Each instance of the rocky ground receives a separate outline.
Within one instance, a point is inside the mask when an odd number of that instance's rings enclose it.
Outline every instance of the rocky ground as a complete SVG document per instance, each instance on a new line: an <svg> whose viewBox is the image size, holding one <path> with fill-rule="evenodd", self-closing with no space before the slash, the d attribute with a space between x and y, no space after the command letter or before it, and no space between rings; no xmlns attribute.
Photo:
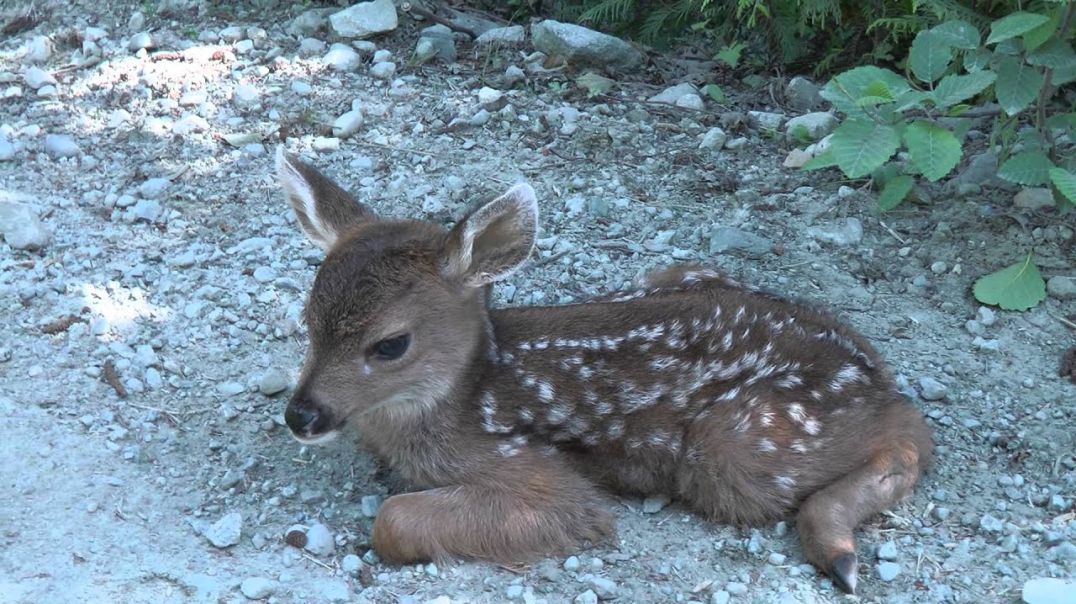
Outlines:
<svg viewBox="0 0 1076 604"><path fill-rule="evenodd" d="M332 20L300 3L9 2L0 15L9 28L0 39L0 382L0 602L354 601L359 602L822 602L846 600L803 559L793 522L744 530L708 524L674 503L609 498L620 519L618 542L518 570L483 565L390 567L366 550L372 519L387 488L373 462L346 440L321 448L301 448L282 425L282 411L306 345L298 314L321 254L302 237L273 180L272 155L279 143L304 155L384 215L421 217L447 224L516 180L528 179L540 194L544 229L534 263L496 291L499 304L563 303L619 288L648 268L673 261L707 262L774 290L829 304L876 342L936 430L938 461L912 498L860 532L862 602L1071 602L1076 589L1076 385L1058 375L1063 354L1073 346L1076 290L1075 222L989 179L989 154L967 163L959 184L919 192L932 200L878 216L871 192L840 180L836 172L806 173L782 165L798 143L783 136L784 120L818 108L809 82L741 81L686 53L661 57L614 46L581 50L560 46L557 25L494 31L478 44L399 13L398 22ZM1051 288L1047 301L1022 314L980 307L969 293L975 277L1017 261L1031 249ZM612 68L613 87L590 98L574 81L594 59ZM989 123L969 132L970 153L983 153ZM729 96L723 105L694 87L719 83ZM821 136L832 120L816 114L803 120ZM463 25L482 31L494 25L472 15Z"/></svg>

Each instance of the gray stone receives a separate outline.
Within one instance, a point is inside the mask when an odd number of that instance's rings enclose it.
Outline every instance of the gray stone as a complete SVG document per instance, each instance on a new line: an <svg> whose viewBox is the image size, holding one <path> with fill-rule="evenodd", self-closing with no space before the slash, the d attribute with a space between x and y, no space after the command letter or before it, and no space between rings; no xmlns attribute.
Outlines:
<svg viewBox="0 0 1076 604"><path fill-rule="evenodd" d="M656 514L666 507L670 502L670 498L664 495L645 497L642 506L642 511L646 514Z"/></svg>
<svg viewBox="0 0 1076 604"><path fill-rule="evenodd" d="M156 200L152 199L139 199L132 208L128 211L132 219L137 220L142 220L148 222L155 222L161 215L163 210L160 203Z"/></svg>
<svg viewBox="0 0 1076 604"><path fill-rule="evenodd" d="M398 27L398 17L396 7L393 0L374 0L370 2L361 2L333 14L329 17L330 25L336 34L346 38L366 38L376 34L391 31Z"/></svg>
<svg viewBox="0 0 1076 604"><path fill-rule="evenodd" d="M341 569L346 573L353 576L358 574L362 566L362 562L358 555L352 554L347 554L341 560Z"/></svg>
<svg viewBox="0 0 1076 604"><path fill-rule="evenodd" d="M535 49L549 55L561 56L569 62L602 66L611 66L623 69L630 69L640 66L644 59L644 55L627 42L615 37L577 25L550 20L546 20L531 26L532 42Z"/></svg>
<svg viewBox="0 0 1076 604"><path fill-rule="evenodd" d="M618 586L614 581L603 577L595 576L591 576L588 582L592 588L601 599L612 599L616 597Z"/></svg>
<svg viewBox="0 0 1076 604"><path fill-rule="evenodd" d="M804 77L797 76L792 78L787 85L785 92L786 99L791 107L797 111L803 112L815 109L823 104L823 99L820 94L820 88L818 85Z"/></svg>
<svg viewBox="0 0 1076 604"><path fill-rule="evenodd" d="M396 68L395 63L386 61L374 64L369 71L370 75L373 77L384 80L390 80L395 76Z"/></svg>
<svg viewBox="0 0 1076 604"><path fill-rule="evenodd" d="M237 54L242 55L250 53L254 48L254 41L247 39L245 39L238 42L234 45L234 49Z"/></svg>
<svg viewBox="0 0 1076 604"><path fill-rule="evenodd" d="M712 127L704 134L698 148L720 150L724 146L728 138L726 132L719 127Z"/></svg>
<svg viewBox="0 0 1076 604"><path fill-rule="evenodd" d="M17 151L17 149L15 145L0 135L0 161L9 161L15 158Z"/></svg>
<svg viewBox="0 0 1076 604"><path fill-rule="evenodd" d="M24 82L31 88L36 90L48 85L56 85L56 80L48 72L38 67L35 66L27 68L23 75Z"/></svg>
<svg viewBox="0 0 1076 604"><path fill-rule="evenodd" d="M420 38L415 45L414 58L418 63L424 63L430 60L436 56L437 50L432 40L425 38Z"/></svg>
<svg viewBox="0 0 1076 604"><path fill-rule="evenodd" d="M1053 297L1062 300L1069 300L1076 299L1076 279L1068 276L1052 276L1047 282L1046 287L1048 294Z"/></svg>
<svg viewBox="0 0 1076 604"><path fill-rule="evenodd" d="M308 528L306 533L307 541L304 549L316 555L331 555L335 549L335 545L332 534L328 528L323 524L319 523L315 523Z"/></svg>
<svg viewBox="0 0 1076 604"><path fill-rule="evenodd" d="M958 187L961 185L975 185L982 186L990 183L995 180L998 167L998 158L997 154L991 151L975 155L970 160L968 166L952 179L952 186Z"/></svg>
<svg viewBox="0 0 1076 604"><path fill-rule="evenodd" d="M593 590L589 589L576 596L573 600L573 604L596 604L600 601L597 595Z"/></svg>
<svg viewBox="0 0 1076 604"><path fill-rule="evenodd" d="M337 71L348 72L356 70L362 63L362 59L360 54L350 46L338 43L334 43L330 48L329 52L322 58L322 62Z"/></svg>
<svg viewBox="0 0 1076 604"><path fill-rule="evenodd" d="M307 82L300 80L294 80L290 87L292 91L301 96L307 96L313 93L313 87Z"/></svg>
<svg viewBox="0 0 1076 604"><path fill-rule="evenodd" d="M52 56L53 48L51 40L46 36L36 36L29 41L26 47L26 52L23 58L27 63L45 63Z"/></svg>
<svg viewBox="0 0 1076 604"><path fill-rule="evenodd" d="M203 89L186 91L180 98L178 102L181 107L189 107L201 105L208 100L208 95L207 91Z"/></svg>
<svg viewBox="0 0 1076 604"><path fill-rule="evenodd" d="M718 590L713 593L710 600L710 604L728 604L730 601L732 596L728 591L722 590Z"/></svg>
<svg viewBox="0 0 1076 604"><path fill-rule="evenodd" d="M726 584L725 589L729 594L736 595L741 595L747 592L748 588L746 584L739 582L730 582Z"/></svg>
<svg viewBox="0 0 1076 604"><path fill-rule="evenodd" d="M198 115L192 114L188 114L175 121L172 127L172 133L183 136L198 132L203 132L209 129L208 121Z"/></svg>
<svg viewBox="0 0 1076 604"><path fill-rule="evenodd" d="M787 117L784 114L760 111L748 111L748 121L754 127L763 130L769 130L774 131L778 130Z"/></svg>
<svg viewBox="0 0 1076 604"><path fill-rule="evenodd" d="M981 530L992 533L1001 532L1004 527L1004 523L999 519L989 514L984 514L979 521L979 526Z"/></svg>
<svg viewBox="0 0 1076 604"><path fill-rule="evenodd" d="M420 35L419 41L427 40L435 51L431 58L435 58L443 62L450 63L455 61L457 57L457 51L455 45L454 33L447 27L441 24L437 24L423 29Z"/></svg>
<svg viewBox="0 0 1076 604"><path fill-rule="evenodd" d="M833 114L826 112L815 112L795 117L789 120L785 125L785 131L790 135L795 136L799 132L804 132L810 140L817 141L829 134L835 129L838 123L837 119Z"/></svg>
<svg viewBox="0 0 1076 604"><path fill-rule="evenodd" d="M1018 192L1014 197L1014 206L1025 209L1032 210L1037 210L1054 206L1054 201L1052 191L1048 188L1040 187L1034 188L1025 188Z"/></svg>
<svg viewBox="0 0 1076 604"><path fill-rule="evenodd" d="M375 495L370 495L361 497L361 503L360 505L362 514L368 518L375 518L377 515L382 502L382 497Z"/></svg>
<svg viewBox="0 0 1076 604"><path fill-rule="evenodd" d="M891 541L888 541L879 546L877 553L877 557L881 560L890 560L888 561L896 560L898 556L898 550L895 542Z"/></svg>
<svg viewBox="0 0 1076 604"><path fill-rule="evenodd" d="M715 227L709 235L709 250L711 254L718 254L728 252L738 252L750 256L757 257L765 255L772 251L773 245L771 241L760 236L731 227Z"/></svg>
<svg viewBox="0 0 1076 604"><path fill-rule="evenodd" d="M924 400L931 401L938 401L947 397L948 391L947 386L934 378L929 376L923 376L918 380L920 395Z"/></svg>
<svg viewBox="0 0 1076 604"><path fill-rule="evenodd" d="M148 179L139 186L139 195L146 199L159 199L164 192L171 186L171 181L166 178L157 177Z"/></svg>
<svg viewBox="0 0 1076 604"><path fill-rule="evenodd" d="M977 319L980 324L986 327L993 326L996 322L996 313L991 308L984 306L980 306L977 312Z"/></svg>
<svg viewBox="0 0 1076 604"><path fill-rule="evenodd" d="M259 380L259 391L266 396L272 396L284 391L290 386L290 381L287 375L282 371L275 369L270 369L263 374Z"/></svg>
<svg viewBox="0 0 1076 604"><path fill-rule="evenodd" d="M148 32L143 31L132 36L131 37L128 42L128 49L133 52L136 52L140 50L153 48L155 45L152 35Z"/></svg>
<svg viewBox="0 0 1076 604"><path fill-rule="evenodd" d="M305 38L300 41L298 52L300 56L309 57L320 55L326 52L327 45L322 41L315 38Z"/></svg>
<svg viewBox="0 0 1076 604"><path fill-rule="evenodd" d="M372 62L375 63L387 62L392 61L393 55L391 51L387 49L380 49L374 51L372 57Z"/></svg>
<svg viewBox="0 0 1076 604"><path fill-rule="evenodd" d="M701 97L697 94L685 94L676 100L674 104L675 106L700 111L704 109L705 105Z"/></svg>
<svg viewBox="0 0 1076 604"><path fill-rule="evenodd" d="M320 598L313 598L314 602L319 600L332 603L337 602L351 602L351 590L346 582L337 580L329 580L320 583Z"/></svg>
<svg viewBox="0 0 1076 604"><path fill-rule="evenodd" d="M778 552L772 552L768 558L768 562L772 565L779 566L785 563L787 556Z"/></svg>
<svg viewBox="0 0 1076 604"><path fill-rule="evenodd" d="M355 109L345 113L336 119L332 126L332 132L335 137L341 138L345 138L355 134L364 123L364 118L361 110Z"/></svg>
<svg viewBox="0 0 1076 604"><path fill-rule="evenodd" d="M694 85L685 82L665 89L660 93L649 98L650 102L674 105L682 97L686 95L697 95L698 91Z"/></svg>
<svg viewBox="0 0 1076 604"><path fill-rule="evenodd" d="M506 68L504 76L504 81L507 86L511 86L526 79L526 74L522 69L515 65L511 65Z"/></svg>
<svg viewBox="0 0 1076 604"><path fill-rule="evenodd" d="M828 242L840 246L846 246L855 244L861 241L863 233L863 229L861 221L855 217L849 217L842 223L824 227L812 227L808 229L808 235L820 241Z"/></svg>
<svg viewBox="0 0 1076 604"><path fill-rule="evenodd" d="M1021 597L1023 604L1076 604L1076 580L1055 578L1035 578L1026 581L1022 588Z"/></svg>
<svg viewBox="0 0 1076 604"><path fill-rule="evenodd" d="M517 584L512 584L507 587L505 591L506 598L509 600L517 600L522 598L524 593L524 586Z"/></svg>
<svg viewBox="0 0 1076 604"><path fill-rule="evenodd" d="M263 577L251 577L242 581L240 588L241 593L247 598L253 600L265 599L273 595L278 588L278 584L273 580Z"/></svg>
<svg viewBox="0 0 1076 604"><path fill-rule="evenodd" d="M315 34L326 25L326 10L322 9L310 9L297 16L287 27L286 32L292 35L308 37Z"/></svg>
<svg viewBox="0 0 1076 604"><path fill-rule="evenodd" d="M228 397L235 396L246 392L246 386L237 382L231 381L222 383L217 386L217 392L223 396ZM196 301L187 305L185 309L185 313L189 318L193 318L199 316L204 307L204 303L200 301ZM198 307L192 312L186 312L193 306Z"/></svg>
<svg viewBox="0 0 1076 604"><path fill-rule="evenodd" d="M230 26L221 30L218 34L220 39L229 43L234 43L244 38L244 33L243 29L237 26Z"/></svg>
<svg viewBox="0 0 1076 604"><path fill-rule="evenodd" d="M48 244L51 238L50 234L41 223L35 212L29 207L17 201L0 199L0 233L7 244L13 248L29 250L42 248Z"/></svg>
<svg viewBox="0 0 1076 604"><path fill-rule="evenodd" d="M219 548L225 548L236 545L240 540L243 520L241 514L237 512L232 512L225 515L208 528L205 532L204 535L213 546Z"/></svg>
<svg viewBox="0 0 1076 604"><path fill-rule="evenodd" d="M901 568L899 564L892 562L881 562L876 567L877 573L880 579L884 582L888 582L892 581L900 574Z"/></svg>
<svg viewBox="0 0 1076 604"><path fill-rule="evenodd" d="M479 45L494 44L508 45L521 44L525 41L525 30L523 26L518 25L503 27L497 27L490 29L478 36L474 43Z"/></svg>
<svg viewBox="0 0 1076 604"><path fill-rule="evenodd" d="M45 137L44 146L47 153L52 157L57 159L76 156L80 154L80 149L72 136L65 134L49 134Z"/></svg>
<svg viewBox="0 0 1076 604"><path fill-rule="evenodd" d="M233 96L233 101L240 106L251 106L260 103L260 93L253 85L247 84L240 84L234 89Z"/></svg>
<svg viewBox="0 0 1076 604"><path fill-rule="evenodd" d="M1055 546L1048 549L1046 558L1049 560L1062 561L1067 561L1076 560L1076 545L1068 541L1064 541Z"/></svg>

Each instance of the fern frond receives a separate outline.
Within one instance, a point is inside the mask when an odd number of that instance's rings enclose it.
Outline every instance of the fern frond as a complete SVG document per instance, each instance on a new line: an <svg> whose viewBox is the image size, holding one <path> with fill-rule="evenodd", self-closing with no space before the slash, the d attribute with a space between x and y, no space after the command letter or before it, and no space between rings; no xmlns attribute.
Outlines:
<svg viewBox="0 0 1076 604"><path fill-rule="evenodd" d="M635 0L600 0L597 4L583 11L577 18L577 22L604 25L618 25L625 24L633 16L635 9Z"/></svg>

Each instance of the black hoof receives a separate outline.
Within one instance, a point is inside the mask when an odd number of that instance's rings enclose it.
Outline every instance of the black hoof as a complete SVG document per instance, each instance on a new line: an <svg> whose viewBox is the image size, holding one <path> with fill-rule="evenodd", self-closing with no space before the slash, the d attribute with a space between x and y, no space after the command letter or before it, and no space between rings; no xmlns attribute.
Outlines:
<svg viewBox="0 0 1076 604"><path fill-rule="evenodd" d="M843 591L849 594L854 594L857 584L858 577L857 558L854 553L849 553L836 557L832 562L829 571L830 576L835 585Z"/></svg>

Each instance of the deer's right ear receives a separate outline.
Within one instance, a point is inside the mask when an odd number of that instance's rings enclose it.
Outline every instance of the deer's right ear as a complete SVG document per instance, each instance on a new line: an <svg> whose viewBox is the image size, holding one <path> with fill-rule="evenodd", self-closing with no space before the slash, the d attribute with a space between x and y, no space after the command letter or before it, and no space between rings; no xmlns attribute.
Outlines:
<svg viewBox="0 0 1076 604"><path fill-rule="evenodd" d="M306 235L313 243L327 251L331 248L345 227L355 224L376 219L375 214L327 177L280 147L276 156L276 168L280 184Z"/></svg>

